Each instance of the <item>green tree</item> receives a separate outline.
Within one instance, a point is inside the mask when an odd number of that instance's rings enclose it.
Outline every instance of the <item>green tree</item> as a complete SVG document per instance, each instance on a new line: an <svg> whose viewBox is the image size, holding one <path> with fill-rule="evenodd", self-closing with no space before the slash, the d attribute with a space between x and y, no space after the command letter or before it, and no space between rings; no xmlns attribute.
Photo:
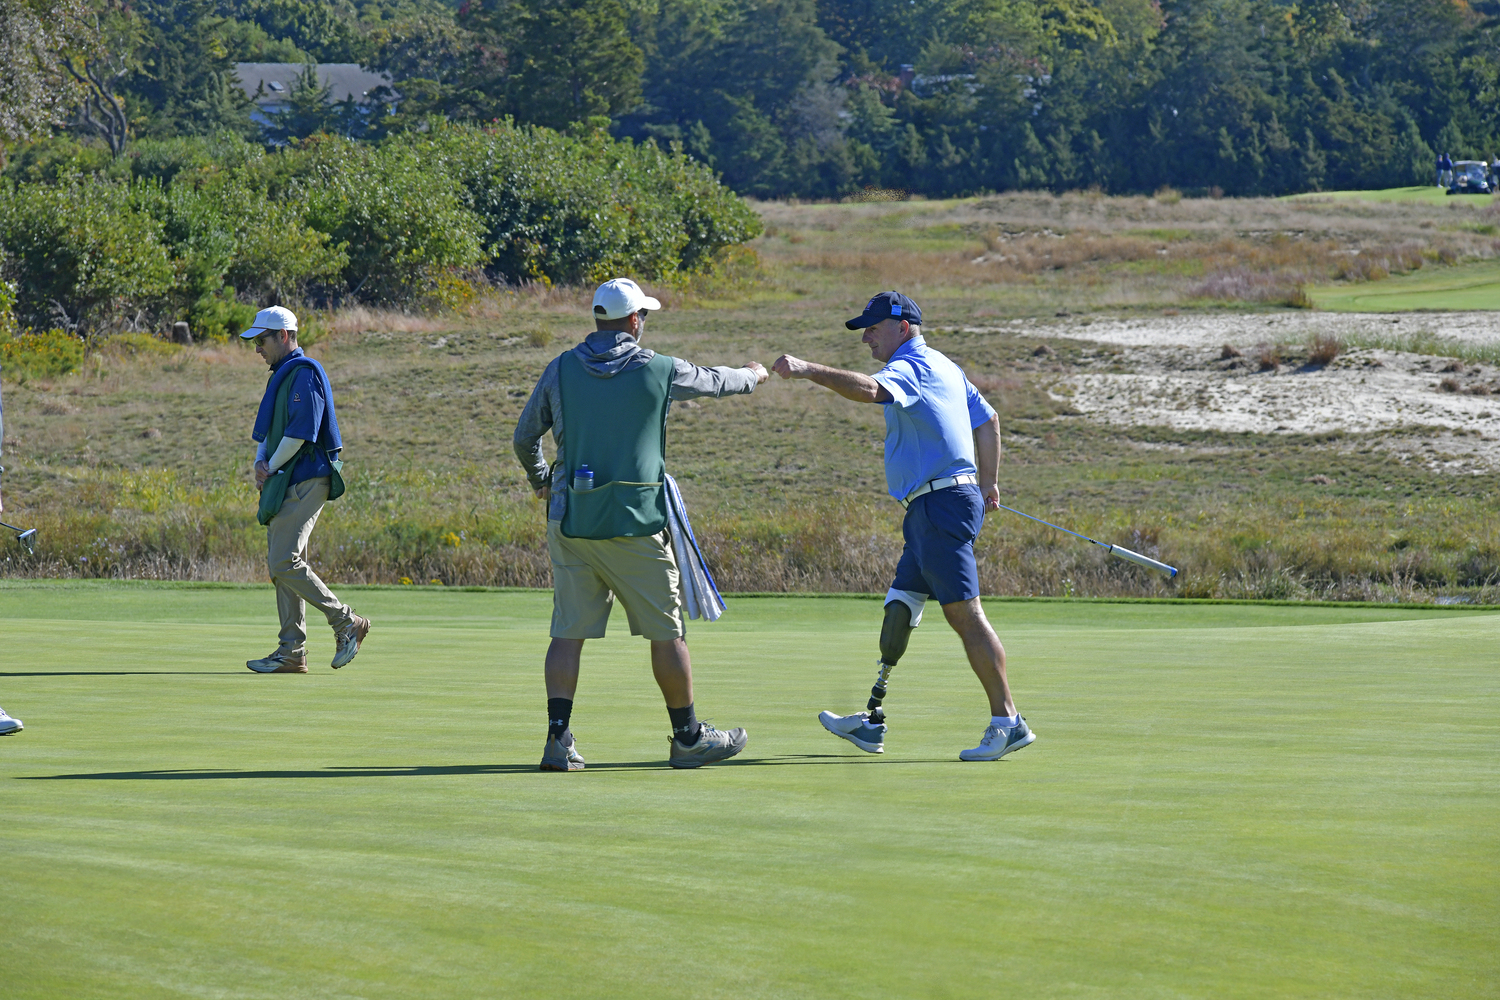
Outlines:
<svg viewBox="0 0 1500 1000"><path fill-rule="evenodd" d="M82 94L74 78L62 70L58 54L70 48L69 29L83 24L86 10L79 0L0 0L0 142L22 140L45 133L62 123ZM0 165L4 164L4 151L0 146Z"/></svg>
<svg viewBox="0 0 1500 1000"><path fill-rule="evenodd" d="M639 101L644 56L627 31L627 9L617 0L486 0L468 6L463 24L504 57L505 71L495 84L503 88L506 109L519 120L560 128L600 115L613 116L629 110Z"/></svg>
<svg viewBox="0 0 1500 1000"><path fill-rule="evenodd" d="M140 65L122 82L121 91L129 101L134 131L142 136L204 135L230 131L249 136L256 134L250 116L251 102L235 79L230 42L235 40L238 25L216 15L211 0L135 0L132 11L141 22Z"/></svg>
<svg viewBox="0 0 1500 1000"><path fill-rule="evenodd" d="M373 43L359 22L358 12L352 5L332 0L221 0L220 12L237 20L256 24L271 38L287 40L318 62L362 62L373 54Z"/></svg>
<svg viewBox="0 0 1500 1000"><path fill-rule="evenodd" d="M268 139L275 143L286 143L318 134L345 134L345 120L347 113L331 102L331 87L320 84L315 64L306 65L289 92L284 110L266 115L269 121L263 128Z"/></svg>

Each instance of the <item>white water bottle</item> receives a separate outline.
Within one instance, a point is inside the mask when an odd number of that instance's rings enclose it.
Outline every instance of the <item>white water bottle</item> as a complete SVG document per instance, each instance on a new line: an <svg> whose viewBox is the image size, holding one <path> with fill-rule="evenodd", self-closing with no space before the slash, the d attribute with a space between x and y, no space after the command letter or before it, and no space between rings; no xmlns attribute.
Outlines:
<svg viewBox="0 0 1500 1000"><path fill-rule="evenodd" d="M583 465L575 471L573 479L573 487L574 491L586 491L594 489L594 473L587 465Z"/></svg>

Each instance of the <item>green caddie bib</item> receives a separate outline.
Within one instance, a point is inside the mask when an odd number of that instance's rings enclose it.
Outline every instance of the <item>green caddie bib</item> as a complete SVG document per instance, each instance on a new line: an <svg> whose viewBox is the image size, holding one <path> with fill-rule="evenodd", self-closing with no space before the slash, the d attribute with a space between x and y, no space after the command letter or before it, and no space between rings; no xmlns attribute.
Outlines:
<svg viewBox="0 0 1500 1000"><path fill-rule="evenodd" d="M261 525L267 525L279 512L284 503L292 471L297 462L316 447L315 442L308 441L266 481L260 492L257 519ZM272 410L271 426L266 441L268 455L273 455L279 446L290 418L289 412L291 387L293 378L284 378ZM329 502L338 498L346 491L341 472L343 462L331 460Z"/></svg>
<svg viewBox="0 0 1500 1000"><path fill-rule="evenodd" d="M559 358L559 376L565 444L565 481L553 485L566 489L566 509L560 528L565 537L592 539L651 536L665 530L667 523L665 488L665 425L675 361L658 353L648 363L609 378L599 378L591 374L571 349ZM573 472L585 464L594 472L595 488L584 492L572 489Z"/></svg>

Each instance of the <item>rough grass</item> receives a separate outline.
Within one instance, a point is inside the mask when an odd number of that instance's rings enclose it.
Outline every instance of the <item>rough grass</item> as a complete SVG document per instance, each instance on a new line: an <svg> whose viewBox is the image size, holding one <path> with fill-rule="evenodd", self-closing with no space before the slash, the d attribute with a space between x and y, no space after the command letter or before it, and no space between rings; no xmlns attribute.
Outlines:
<svg viewBox="0 0 1500 1000"><path fill-rule="evenodd" d="M886 204L793 205L768 203L759 206L767 222L766 234L757 243L767 260L788 266L794 274L848 273L879 285L923 292L936 288L978 292L1008 313L1043 313L1049 308L1113 309L1192 304L1308 305L1300 290L1304 284L1334 281L1363 285L1432 265L1495 256L1495 228L1489 201L1375 203L1350 200L1112 198L1089 194L1019 194L953 201Z"/></svg>
<svg viewBox="0 0 1500 1000"><path fill-rule="evenodd" d="M1493 600L1500 580L1500 551L1484 482L1432 473L1349 435L1323 439L1101 430L1070 416L1037 383L1094 353L1085 343L933 332L933 342L964 361L1005 418L1007 504L1179 565L1183 574L1172 583L1045 528L1004 515L993 515L980 541L982 584L988 593L1421 600L1445 593ZM489 338L467 355L468 334L426 340L395 337L328 344L348 442L350 494L326 509L313 543L313 560L335 581L548 586L542 512L512 466L507 431L547 353L513 337ZM6 572L12 575L252 580L262 578L262 539L244 466L214 451L250 451L222 430L249 418L260 377L256 363L231 349L158 369L155 395L135 385L138 366L121 360L96 363L93 382L11 389L12 434L58 460L20 465L17 518L40 529L44 544L35 558L7 548ZM676 407L669 432L672 458L721 586L740 591L882 591L900 550L900 508L882 496L880 415L795 383L770 383L753 397Z"/></svg>
<svg viewBox="0 0 1500 1000"><path fill-rule="evenodd" d="M961 363L1001 413L1007 451L1001 483L1008 504L1182 567L1172 583L1027 521L993 516L980 540L983 587L991 593L1493 600L1500 577L1490 478L1446 474L1376 437L1200 434L1106 429L1075 416L1054 387L1071 372L1124 371L1119 348L1058 338L1024 317L1061 311L1160 309L1195 300L1208 275L1187 265L1245 251L1241 265L1267 282L1347 249L1447 240L1464 253L1488 252L1479 234L1438 229L1473 207L1342 202L1120 199L1023 195L1005 199L764 207L769 234L715 278L687 288L653 289L669 306L649 324L648 345L705 364L769 363L781 352L871 371L870 355L842 325L878 287L900 286L923 305L931 342ZM587 329L588 289L508 289L441 316L358 311L332 316L314 352L332 371L347 448L349 496L327 508L313 541L315 562L335 581L547 586L542 516L510 453L512 426L543 365ZM254 524L248 429L266 374L251 351L236 342L165 353L96 351L75 375L6 385L7 519L40 527L43 544L34 559L0 539L4 575L260 580L264 532ZM883 495L882 415L804 383L770 382L751 397L675 406L669 427L669 455L723 588L733 590L883 591L900 548L900 507ZM1493 347L1394 335L1366 345L1494 361ZM1271 343L1242 346L1250 364L1292 363L1332 348ZM973 257L1013 251L1025 260L972 263ZM994 317L1020 318L997 333Z"/></svg>

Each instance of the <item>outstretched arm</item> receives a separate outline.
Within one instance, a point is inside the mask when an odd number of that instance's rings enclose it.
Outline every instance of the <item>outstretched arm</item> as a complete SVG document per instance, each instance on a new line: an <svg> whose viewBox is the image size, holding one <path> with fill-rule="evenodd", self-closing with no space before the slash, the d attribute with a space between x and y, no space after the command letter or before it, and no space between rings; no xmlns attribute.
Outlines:
<svg viewBox="0 0 1500 1000"><path fill-rule="evenodd" d="M759 363L751 361L739 368L732 368L725 366L705 367L697 366L682 359L674 359L675 364L673 380L670 389L671 398L677 402L705 396L719 398L726 395L750 393L768 378L766 369Z"/></svg>
<svg viewBox="0 0 1500 1000"><path fill-rule="evenodd" d="M891 402L893 398L889 391L870 376L855 372L833 368L802 360L790 355L781 355L774 364L772 370L785 379L808 379L855 402L884 403Z"/></svg>

